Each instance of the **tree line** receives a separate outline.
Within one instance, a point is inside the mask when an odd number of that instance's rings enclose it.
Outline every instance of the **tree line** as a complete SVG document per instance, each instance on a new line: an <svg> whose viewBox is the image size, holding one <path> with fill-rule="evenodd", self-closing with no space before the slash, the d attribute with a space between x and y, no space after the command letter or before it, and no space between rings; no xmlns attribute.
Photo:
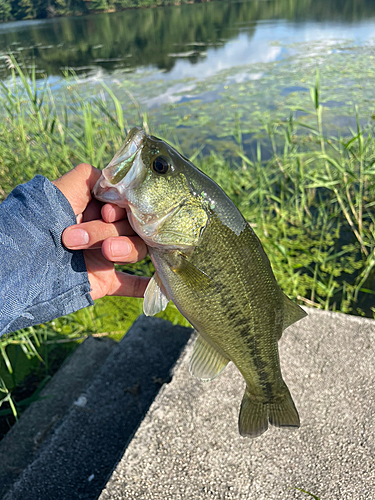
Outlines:
<svg viewBox="0 0 375 500"><path fill-rule="evenodd" d="M158 5L167 5L179 3L183 4L202 0L0 0L0 21L49 18L59 16L82 15L99 12L123 10L128 8L147 7Z"/></svg>
<svg viewBox="0 0 375 500"><path fill-rule="evenodd" d="M0 21L49 18L59 16L84 15L92 13L117 11L131 8L206 2L211 0L0 0ZM248 3L254 4L249 8L259 14L259 18L266 17L285 17L289 19L296 19L304 16L309 12L309 18L327 18L331 16L347 17L352 20L374 14L374 0L332 0L328 2L324 0L277 0L266 2L258 0L252 0Z"/></svg>

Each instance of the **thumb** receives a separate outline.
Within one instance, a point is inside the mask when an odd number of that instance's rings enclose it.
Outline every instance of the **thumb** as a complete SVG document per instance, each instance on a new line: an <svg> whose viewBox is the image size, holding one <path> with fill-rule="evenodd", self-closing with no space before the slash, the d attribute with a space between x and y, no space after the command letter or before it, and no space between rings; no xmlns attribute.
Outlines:
<svg viewBox="0 0 375 500"><path fill-rule="evenodd" d="M81 214L86 208L92 197L91 192L96 182L99 178L101 174L100 170L88 164L80 164L58 179L52 182L64 195L68 200L72 207L76 215Z"/></svg>

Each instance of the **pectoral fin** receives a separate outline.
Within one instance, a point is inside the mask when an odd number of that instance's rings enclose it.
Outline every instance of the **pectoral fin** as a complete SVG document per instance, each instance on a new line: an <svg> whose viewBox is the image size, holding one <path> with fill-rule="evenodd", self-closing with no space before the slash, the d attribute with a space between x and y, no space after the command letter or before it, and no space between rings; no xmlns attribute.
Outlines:
<svg viewBox="0 0 375 500"><path fill-rule="evenodd" d="M190 262L184 254L180 253L174 256L173 260L167 261L172 271L192 290L193 290L199 294L205 294L211 291L217 293L219 288L215 281L203 271Z"/></svg>
<svg viewBox="0 0 375 500"><path fill-rule="evenodd" d="M214 379L222 372L230 360L223 356L212 346L198 334L197 338L195 342L189 368L191 375L199 379L207 381Z"/></svg>
<svg viewBox="0 0 375 500"><path fill-rule="evenodd" d="M164 292L162 291L157 274L155 273L151 279L147 287L144 296L143 309L145 316L152 316L164 310L167 306L169 300Z"/></svg>

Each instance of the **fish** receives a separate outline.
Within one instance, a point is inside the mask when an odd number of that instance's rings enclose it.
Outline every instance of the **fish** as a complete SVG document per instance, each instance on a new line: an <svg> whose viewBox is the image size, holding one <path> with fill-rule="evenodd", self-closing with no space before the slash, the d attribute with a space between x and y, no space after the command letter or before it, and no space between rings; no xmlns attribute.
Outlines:
<svg viewBox="0 0 375 500"><path fill-rule="evenodd" d="M220 187L184 156L163 140L148 134L140 127L132 128L122 146L102 173L93 190L94 197L103 202L110 202L126 209L128 220L133 229L146 243L155 271L145 291L143 309L145 315L151 316L165 309L170 300L194 328L197 335L189 365L190 372L194 377L206 381L216 378L231 360L247 382L239 413L238 425L240 435L254 438L264 433L269 426L297 428L301 425L298 412L281 373L278 349L278 342L287 327L306 316L305 311L285 295L277 283L268 258L257 235L235 205Z"/></svg>

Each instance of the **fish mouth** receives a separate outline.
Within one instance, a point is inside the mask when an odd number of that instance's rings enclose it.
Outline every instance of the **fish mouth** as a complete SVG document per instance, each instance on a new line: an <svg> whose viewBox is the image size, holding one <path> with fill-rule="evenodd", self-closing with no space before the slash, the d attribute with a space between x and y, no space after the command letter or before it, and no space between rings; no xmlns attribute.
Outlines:
<svg viewBox="0 0 375 500"><path fill-rule="evenodd" d="M120 199L125 203L123 199L125 188L129 187L130 183L134 182L142 166L140 156L144 140L146 136L144 130L138 127L134 127L130 131L121 147L108 165L103 169L102 174L93 189L93 196L97 199L104 202L112 202L118 204ZM132 170L134 164L136 168Z"/></svg>

